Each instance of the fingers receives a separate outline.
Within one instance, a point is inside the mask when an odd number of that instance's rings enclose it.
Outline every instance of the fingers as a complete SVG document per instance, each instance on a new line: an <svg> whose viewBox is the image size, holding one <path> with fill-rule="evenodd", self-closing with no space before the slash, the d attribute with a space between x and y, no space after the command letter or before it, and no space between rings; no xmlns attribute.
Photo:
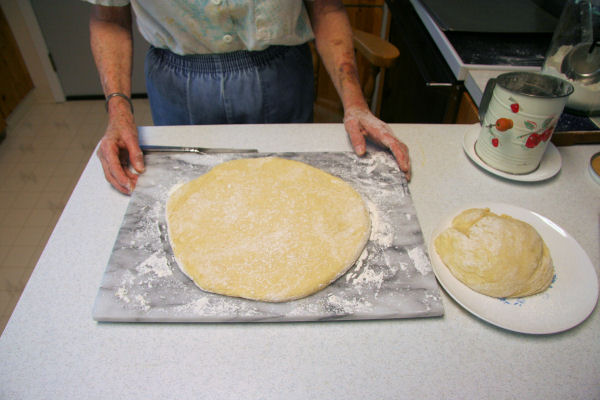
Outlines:
<svg viewBox="0 0 600 400"><path fill-rule="evenodd" d="M359 156L363 156L366 151L366 142L359 122L355 119L352 119L345 121L345 127L355 152Z"/></svg>
<svg viewBox="0 0 600 400"><path fill-rule="evenodd" d="M137 182L138 174L144 171L143 153L140 148L138 143L137 130L132 120L115 118L109 119L109 124L100 144L97 154L101 162L106 179L120 192L126 194L130 194L133 190ZM129 169L130 164L135 171Z"/></svg>
<svg viewBox="0 0 600 400"><path fill-rule="evenodd" d="M351 116L345 120L346 129L356 152L360 156L366 152L365 136L379 145L388 148L394 156L399 167L405 174L408 181L411 177L410 162L408 147L394 136L389 126L371 114L364 113L359 117ZM356 149L359 144L361 152Z"/></svg>
<svg viewBox="0 0 600 400"><path fill-rule="evenodd" d="M394 137L389 140L392 140L388 147L391 151L395 158L398 164L400 169L404 172L407 180L410 181L411 177L410 159L409 156L408 148L405 144Z"/></svg>
<svg viewBox="0 0 600 400"><path fill-rule="evenodd" d="M134 165L134 169L139 173L143 172L144 168L143 159L143 154L136 142L125 148L109 136L105 136L102 140L97 153L102 165L105 177L109 183L113 186L120 192L126 194L131 194L137 182L138 175L129 169L129 163L137 163L137 166ZM134 156L130 157L133 152Z"/></svg>
<svg viewBox="0 0 600 400"><path fill-rule="evenodd" d="M372 136L378 136L378 140L382 145L386 147L391 151L395 158L401 170L409 174L410 172L410 164L409 151L407 146L393 135L386 125L386 131L382 132L377 130Z"/></svg>
<svg viewBox="0 0 600 400"><path fill-rule="evenodd" d="M138 143L137 137L129 137L125 142L127 150L129 157L129 161L135 170L139 173L143 173L145 168L144 163L143 157L143 153Z"/></svg>
<svg viewBox="0 0 600 400"><path fill-rule="evenodd" d="M134 188L135 182L126 172L118 155L119 151L116 145L112 145L106 141L104 138L98 150L97 154L101 162L105 177L108 182L120 192L126 194L130 194Z"/></svg>
<svg viewBox="0 0 600 400"><path fill-rule="evenodd" d="M405 172L406 178L410 181L411 176L410 165L410 161L408 148L405 144L395 137L390 133L385 132L385 133L378 132L372 134L372 137L376 137L376 141L382 145L388 148L392 153L401 171Z"/></svg>

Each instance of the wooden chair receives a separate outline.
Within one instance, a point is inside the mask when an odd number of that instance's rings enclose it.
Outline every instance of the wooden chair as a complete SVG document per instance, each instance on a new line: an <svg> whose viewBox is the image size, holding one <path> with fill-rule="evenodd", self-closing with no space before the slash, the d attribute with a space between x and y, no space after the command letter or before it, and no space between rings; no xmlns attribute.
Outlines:
<svg viewBox="0 0 600 400"><path fill-rule="evenodd" d="M375 115L379 116L381 105L381 98L385 69L391 66L399 56L399 50L391 43L371 33L354 29L353 41L356 53L360 80L364 95L371 109ZM314 122L341 122L343 118L343 109L334 87L313 46L313 63L315 74L315 89Z"/></svg>

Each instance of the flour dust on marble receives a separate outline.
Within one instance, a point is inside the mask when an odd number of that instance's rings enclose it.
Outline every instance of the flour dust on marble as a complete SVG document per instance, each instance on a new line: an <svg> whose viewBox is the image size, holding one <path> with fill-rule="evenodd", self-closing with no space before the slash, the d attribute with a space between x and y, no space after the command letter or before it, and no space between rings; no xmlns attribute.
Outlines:
<svg viewBox="0 0 600 400"><path fill-rule="evenodd" d="M101 321L185 322L311 321L428 317L443 315L440 292L426 252L423 237L404 175L400 172L394 159L387 152L370 150L366 157L358 158L352 153L217 154L203 155L180 153L151 153L146 156L146 172L139 177L136 189L133 193L98 292L93 312L94 319ZM305 298L284 303L266 303L203 292L180 270L174 258L167 233L165 215L165 204L170 192L180 185L201 175L216 165L236 158L275 156L301 161L344 179L362 195L369 209L372 224L370 240L354 266L345 274L319 292Z"/></svg>

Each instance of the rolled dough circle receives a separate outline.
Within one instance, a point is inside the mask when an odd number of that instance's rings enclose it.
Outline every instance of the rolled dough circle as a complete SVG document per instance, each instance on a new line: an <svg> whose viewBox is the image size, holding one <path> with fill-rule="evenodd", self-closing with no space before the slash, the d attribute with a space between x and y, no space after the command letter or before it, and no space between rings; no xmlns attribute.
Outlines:
<svg viewBox="0 0 600 400"><path fill-rule="evenodd" d="M282 302L304 297L321 290L347 271L357 261L369 238L371 226L368 210L360 194L343 180L304 163L275 157L239 159L222 163L203 175L181 186L171 193L166 203L166 215L170 242L180 269L202 290L225 295L269 302Z"/></svg>

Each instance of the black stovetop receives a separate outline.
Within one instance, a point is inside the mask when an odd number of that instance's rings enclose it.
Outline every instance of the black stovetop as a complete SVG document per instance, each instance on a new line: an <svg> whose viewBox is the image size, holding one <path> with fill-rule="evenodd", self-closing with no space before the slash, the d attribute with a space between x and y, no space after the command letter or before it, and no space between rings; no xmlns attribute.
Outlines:
<svg viewBox="0 0 600 400"><path fill-rule="evenodd" d="M543 63L553 35L549 33L480 33L449 31L444 31L445 35L456 51L464 64L499 65L541 67Z"/></svg>

